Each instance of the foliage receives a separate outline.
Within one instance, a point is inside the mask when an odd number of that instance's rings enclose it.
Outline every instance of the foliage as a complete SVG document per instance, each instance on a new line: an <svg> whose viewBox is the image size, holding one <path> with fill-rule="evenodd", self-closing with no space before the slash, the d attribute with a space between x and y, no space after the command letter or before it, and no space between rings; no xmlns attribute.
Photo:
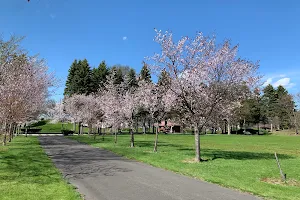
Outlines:
<svg viewBox="0 0 300 200"><path fill-rule="evenodd" d="M97 93L99 89L102 90L104 89L104 85L106 84L106 78L109 74L109 70L104 60L99 64L98 68L94 68L92 71L92 78L91 76L92 87L91 89L93 93Z"/></svg>
<svg viewBox="0 0 300 200"><path fill-rule="evenodd" d="M74 60L69 70L69 73L67 78L66 85L64 93L64 95L70 96L74 94L90 94L92 91L92 72L89 65L88 61L86 59L82 60L78 60L80 61Z"/></svg>
<svg viewBox="0 0 300 200"><path fill-rule="evenodd" d="M74 131L70 130L61 130L62 134L65 136L74 134Z"/></svg>
<svg viewBox="0 0 300 200"><path fill-rule="evenodd" d="M140 80L142 80L146 82L151 82L151 76L150 71L147 64L144 62L143 61L143 66L140 73Z"/></svg>

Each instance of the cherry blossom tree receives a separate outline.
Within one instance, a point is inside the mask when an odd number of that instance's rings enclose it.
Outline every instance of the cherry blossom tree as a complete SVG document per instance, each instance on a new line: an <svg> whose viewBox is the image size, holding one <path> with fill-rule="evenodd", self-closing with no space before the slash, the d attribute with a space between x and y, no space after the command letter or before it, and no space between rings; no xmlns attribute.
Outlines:
<svg viewBox="0 0 300 200"><path fill-rule="evenodd" d="M165 117L167 113L171 111L174 102L176 97L174 95L169 89L166 85L158 85L151 82L145 81L140 81L139 84L136 95L140 104L144 109L148 111L152 120L156 122L156 133L154 145L154 152L157 152L158 142L158 132L159 124Z"/></svg>
<svg viewBox="0 0 300 200"><path fill-rule="evenodd" d="M243 95L242 84L253 89L260 77L257 74L258 64L237 57L238 46L231 47L230 43L228 40L217 46L215 37L206 37L201 33L197 33L195 38L183 37L176 43L173 40L173 36L171 32L166 32L156 31L155 41L160 45L162 50L160 54L156 54L148 59L149 65L153 72L160 73L163 69L171 76L171 90L178 98L177 104L182 108L180 112L186 116L194 125L195 141L195 162L201 162L199 128L201 130L210 120L212 115L220 105L226 105L231 102L237 102Z"/></svg>
<svg viewBox="0 0 300 200"><path fill-rule="evenodd" d="M44 61L39 59L35 56L33 57L29 55L19 47L19 43L22 38L13 37L8 41L4 41L0 39L0 111L0 119L6 130L8 125L10 130L15 130L16 123L23 123L30 120L35 119L40 115L46 103L46 101L49 95L49 87L53 85L54 80L54 76L48 73L48 69ZM4 131L4 137L3 144L6 145L6 131ZM12 135L12 131L9 131L9 140L11 140Z"/></svg>
<svg viewBox="0 0 300 200"><path fill-rule="evenodd" d="M101 97L97 97L93 95L73 95L70 97L65 98L64 103L64 109L66 114L73 119L74 122L80 122L87 123L89 127L89 135L92 131L93 126L97 125L103 119L104 113L102 105L102 101ZM94 139L96 135L94 131Z"/></svg>
<svg viewBox="0 0 300 200"><path fill-rule="evenodd" d="M128 88L125 84L121 83L122 84L115 84L114 78L114 74L112 74L107 78L106 91L100 96L103 96L105 104L105 118L106 122L112 126L112 128L116 130L120 128L125 126L129 127L131 139L130 146L134 148L134 133L133 128L135 116L137 114L139 106L139 100L136 94L135 87ZM115 143L117 140L117 133L115 132Z"/></svg>

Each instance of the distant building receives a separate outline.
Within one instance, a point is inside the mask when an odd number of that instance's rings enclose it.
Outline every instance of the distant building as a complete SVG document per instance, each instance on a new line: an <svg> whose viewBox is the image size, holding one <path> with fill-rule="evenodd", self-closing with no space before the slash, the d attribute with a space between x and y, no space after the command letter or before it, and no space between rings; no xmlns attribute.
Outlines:
<svg viewBox="0 0 300 200"><path fill-rule="evenodd" d="M165 120L160 123L159 122L159 127L158 131L159 131L167 133L181 133L182 131L182 126L178 123L168 120ZM155 126L157 125L156 123Z"/></svg>

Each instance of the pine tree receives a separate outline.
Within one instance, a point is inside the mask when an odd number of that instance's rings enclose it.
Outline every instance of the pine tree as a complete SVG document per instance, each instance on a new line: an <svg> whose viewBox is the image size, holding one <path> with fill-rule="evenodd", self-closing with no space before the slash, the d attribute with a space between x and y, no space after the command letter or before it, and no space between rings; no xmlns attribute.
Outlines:
<svg viewBox="0 0 300 200"><path fill-rule="evenodd" d="M292 114L293 116L294 104L293 100L291 97L288 93L288 92L283 86L279 85L276 91L277 102L278 104L276 111L276 115L277 115L280 121L280 128L289 128L291 124Z"/></svg>
<svg viewBox="0 0 300 200"><path fill-rule="evenodd" d="M140 80L144 80L148 82L151 82L151 75L147 65L144 61L143 63L143 66L140 73Z"/></svg>
<svg viewBox="0 0 300 200"><path fill-rule="evenodd" d="M114 84L117 84L115 85L120 84L123 82L124 82L123 73L122 75L122 70L119 68L115 68L114 70L113 68L115 75L114 80Z"/></svg>
<svg viewBox="0 0 300 200"><path fill-rule="evenodd" d="M171 85L170 84L171 79L168 73L164 70L163 70L160 75L158 80L158 84L159 86L163 86L167 87Z"/></svg>
<svg viewBox="0 0 300 200"><path fill-rule="evenodd" d="M71 66L69 70L69 73L67 78L66 85L64 91L64 95L69 96L70 96L75 93L74 85L75 85L74 81L74 77L76 73L76 72L78 69L78 61L75 59Z"/></svg>
<svg viewBox="0 0 300 200"><path fill-rule="evenodd" d="M109 75L109 71L105 62L106 61L102 61L99 65L98 68L94 68L92 71L92 77L91 75L92 85L92 92L96 93L99 89L103 89L105 84L107 80L107 75Z"/></svg>
<svg viewBox="0 0 300 200"><path fill-rule="evenodd" d="M126 76L126 80L125 81L128 88L128 89L133 88L138 86L136 75L136 73L134 69L132 68L131 68Z"/></svg>
<svg viewBox="0 0 300 200"><path fill-rule="evenodd" d="M83 61L79 60L77 63L77 60L74 61L69 70L69 74L67 79L66 86L64 94L68 96L70 96L74 94L90 94L92 91L91 71L91 70L87 60L85 58Z"/></svg>

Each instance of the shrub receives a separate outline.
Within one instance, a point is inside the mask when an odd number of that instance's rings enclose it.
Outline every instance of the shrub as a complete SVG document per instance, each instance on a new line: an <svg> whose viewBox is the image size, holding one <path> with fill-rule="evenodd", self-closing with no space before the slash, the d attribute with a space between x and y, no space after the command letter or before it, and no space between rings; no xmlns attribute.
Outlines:
<svg viewBox="0 0 300 200"><path fill-rule="evenodd" d="M63 130L61 131L64 136L70 135L75 133L73 132L75 131L70 130Z"/></svg>

